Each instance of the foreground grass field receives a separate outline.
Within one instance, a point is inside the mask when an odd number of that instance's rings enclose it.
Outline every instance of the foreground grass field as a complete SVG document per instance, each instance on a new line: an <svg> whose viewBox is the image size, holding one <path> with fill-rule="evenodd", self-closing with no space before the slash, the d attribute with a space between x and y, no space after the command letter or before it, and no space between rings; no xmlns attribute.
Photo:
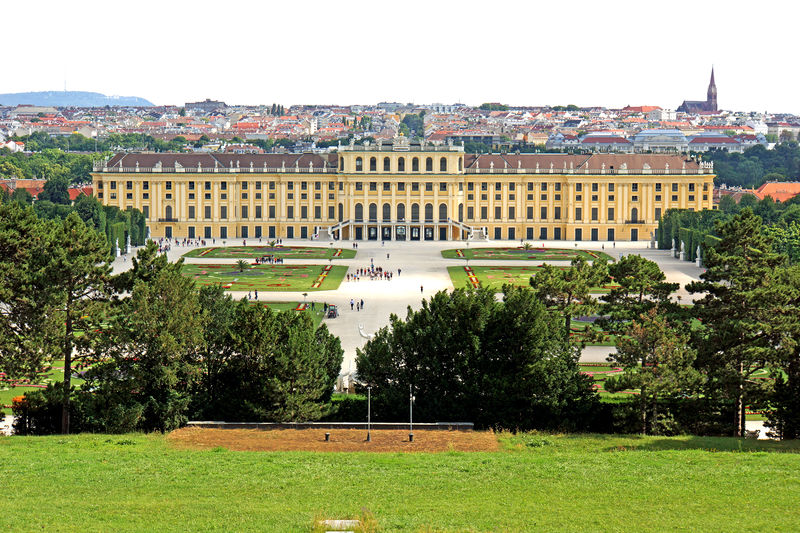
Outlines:
<svg viewBox="0 0 800 533"><path fill-rule="evenodd" d="M334 290L338 288L348 268L344 266L314 265L276 265L272 264L252 265L241 273L235 264L184 264L182 271L184 275L194 278L200 285L221 284L226 290L237 291L305 291Z"/></svg>
<svg viewBox="0 0 800 533"><path fill-rule="evenodd" d="M300 259L347 259L355 257L356 251L352 249L343 249L334 247L290 246L274 246L264 245L262 246L235 246L202 248L194 249L184 254L184 257L227 258L252 258L270 256L281 258Z"/></svg>
<svg viewBox="0 0 800 533"><path fill-rule="evenodd" d="M603 252L574 249L538 248L524 249L520 247L494 247L484 248L478 247L470 248L466 248L441 250L442 258L459 259L496 260L521 260L544 261L570 261L578 257L582 257L590 261L601 258L611 261L612 257Z"/></svg>
<svg viewBox="0 0 800 533"><path fill-rule="evenodd" d="M161 435L96 435L0 438L0 480L5 490L0 525L4 531L310 531L314 517L337 518L358 517L364 508L373 513L382 531L590 531L796 531L800 526L797 504L800 499L800 444L690 437L662 438L528 434L501 438L502 452L384 453L233 452L219 448L206 451L178 450Z"/></svg>
<svg viewBox="0 0 800 533"><path fill-rule="evenodd" d="M501 292L503 284L528 287L530 278L540 268L536 266L499 266L471 266L467 267L457 266L446 267L455 288L460 288L473 285L476 280L481 286L491 288L497 292ZM591 291L595 293L607 293L614 285L610 284L603 287L596 287ZM470 277L467 272L468 267L474 274L474 282Z"/></svg>

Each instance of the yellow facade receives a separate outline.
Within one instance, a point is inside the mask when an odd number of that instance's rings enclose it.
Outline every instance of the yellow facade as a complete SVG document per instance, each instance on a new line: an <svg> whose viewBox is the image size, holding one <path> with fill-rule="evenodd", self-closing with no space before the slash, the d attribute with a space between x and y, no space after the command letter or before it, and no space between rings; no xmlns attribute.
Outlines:
<svg viewBox="0 0 800 533"><path fill-rule="evenodd" d="M465 154L460 147L415 145L398 141L391 145L341 147L337 153L321 155L309 154L218 155L206 154L120 154L96 167L93 175L95 195L105 204L145 211L152 237L234 239L262 238L422 240L450 240L477 238L520 240L650 240L662 213L671 208L712 209L713 171L711 165L672 155L648 154L604 154L582 155L554 154Z"/></svg>

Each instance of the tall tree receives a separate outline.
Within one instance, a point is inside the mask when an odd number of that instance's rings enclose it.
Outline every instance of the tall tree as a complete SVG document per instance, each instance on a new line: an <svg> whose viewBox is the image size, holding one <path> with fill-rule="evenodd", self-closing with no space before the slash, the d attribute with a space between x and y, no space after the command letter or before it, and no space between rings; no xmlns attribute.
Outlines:
<svg viewBox="0 0 800 533"><path fill-rule="evenodd" d="M62 433L69 434L69 408L73 358L78 361L90 353L97 324L103 320L106 301L109 293L109 284L111 268L109 248L103 236L85 225L78 215L73 212L58 226L54 245L50 251L47 272L52 284L53 300L59 322L63 322L63 327L60 331L62 350L61 355L64 360L64 393L62 405Z"/></svg>
<svg viewBox="0 0 800 533"><path fill-rule="evenodd" d="M546 306L561 315L564 321L564 333L569 336L572 318L578 316L587 316L596 312L599 306L597 300L592 294L592 290L602 286L608 281L608 266L605 260L596 260L591 263L581 257L572 260L570 268L562 268L548 264L543 266L535 275L530 278L530 284L539 299L544 302Z"/></svg>
<svg viewBox="0 0 800 533"><path fill-rule="evenodd" d="M69 183L67 178L54 178L49 180L45 183L42 191L37 198L40 200L48 200L56 204L69 205L71 202L68 189L69 187Z"/></svg>
<svg viewBox="0 0 800 533"><path fill-rule="evenodd" d="M639 397L641 428L643 434L647 434L649 429L654 433L659 433L658 401L681 394L695 393L702 381L702 375L693 366L696 355L694 351L689 345L689 335L670 325L659 307L652 307L629 324L625 336L619 337L616 353L612 354L611 359L622 366L625 371L622 375L610 378L606 381L605 387L610 393L631 388L639 389ZM652 416L648 421L648 412L652 412Z"/></svg>
<svg viewBox="0 0 800 533"><path fill-rule="evenodd" d="M743 436L745 419L745 407L750 399L755 399L763 384L750 377L774 360L781 326L775 320L775 309L783 299L782 287L778 280L780 269L786 265L786 257L772 251L771 244L762 231L761 219L746 207L740 214L725 222L716 224L716 232L722 240L714 246L705 248L705 270L700 280L686 286L690 293L705 294L703 298L695 301L694 313L703 325L693 333L693 342L698 354L698 365L708 373L709 395L714 396L721 393L735 403L735 419L732 424L733 434Z"/></svg>

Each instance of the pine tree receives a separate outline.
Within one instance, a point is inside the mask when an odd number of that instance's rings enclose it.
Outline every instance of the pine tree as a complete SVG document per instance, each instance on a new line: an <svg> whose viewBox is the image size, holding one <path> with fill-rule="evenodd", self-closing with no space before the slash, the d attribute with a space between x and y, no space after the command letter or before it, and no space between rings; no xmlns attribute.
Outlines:
<svg viewBox="0 0 800 533"><path fill-rule="evenodd" d="M787 263L786 257L773 252L770 243L763 233L761 220L748 208L725 223L716 223L716 233L722 240L714 246L705 248L705 264L707 269L701 276L701 281L691 282L686 289L691 293L706 294L703 298L695 301L694 314L703 324L693 335L693 343L698 353L698 366L708 373L708 394L713 398L721 393L735 404L735 416L732 426L734 436L744 435L745 409L748 402L758 398L764 384L750 378L754 373L774 361L780 334L780 326L776 319L775 311L784 298L779 280L780 271Z"/></svg>
<svg viewBox="0 0 800 533"><path fill-rule="evenodd" d="M578 316L587 316L596 312L599 307L598 301L591 294L592 289L603 286L608 281L608 264L602 260L596 260L590 263L580 256L572 261L570 268L562 268L551 265L544 265L535 275L530 278L530 284L539 299L543 301L547 307L559 313L564 319L565 334L569 336L572 318Z"/></svg>
<svg viewBox="0 0 800 533"><path fill-rule="evenodd" d="M669 397L695 392L702 382L702 375L692 366L696 356L695 352L689 345L689 338L687 334L671 326L659 307L652 307L629 324L624 336L619 337L617 344L617 352L610 358L625 369L622 375L610 378L606 382L605 387L608 392L615 392L631 388L639 389L641 428L643 434L647 434L650 428L654 434L659 432L658 402ZM648 420L648 412L652 412L652 417Z"/></svg>

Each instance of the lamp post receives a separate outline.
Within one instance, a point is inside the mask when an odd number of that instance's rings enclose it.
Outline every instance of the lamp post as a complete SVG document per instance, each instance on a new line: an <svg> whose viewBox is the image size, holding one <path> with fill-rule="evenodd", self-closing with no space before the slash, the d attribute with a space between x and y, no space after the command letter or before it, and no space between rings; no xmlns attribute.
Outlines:
<svg viewBox="0 0 800 533"><path fill-rule="evenodd" d="M412 386L413 385L409 384L409 419L410 425L409 438L409 442L413 442L413 406L414 398L412 390Z"/></svg>
<svg viewBox="0 0 800 533"><path fill-rule="evenodd" d="M368 386L368 408L367 431L367 436L366 441L371 443L371 386Z"/></svg>

